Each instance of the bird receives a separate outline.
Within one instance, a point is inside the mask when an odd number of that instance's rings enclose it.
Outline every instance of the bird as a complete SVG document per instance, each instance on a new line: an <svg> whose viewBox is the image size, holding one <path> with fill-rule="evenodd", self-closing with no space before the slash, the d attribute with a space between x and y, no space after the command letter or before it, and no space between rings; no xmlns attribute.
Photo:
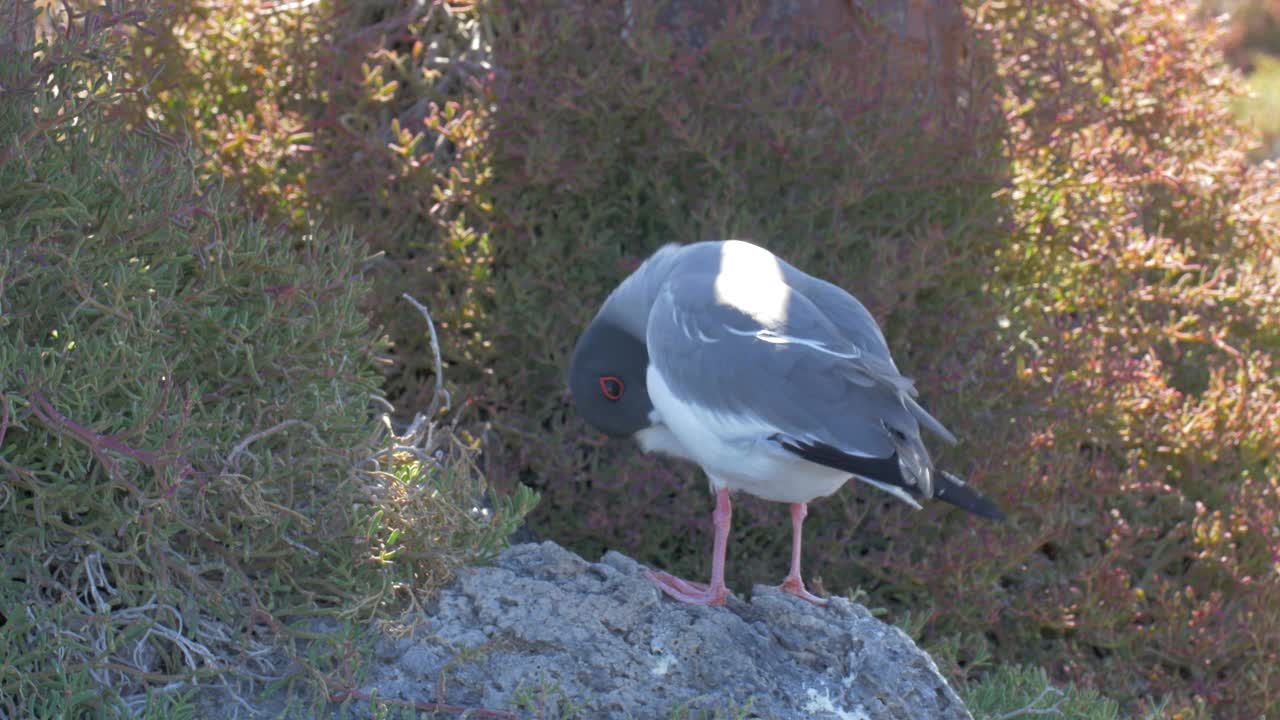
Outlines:
<svg viewBox="0 0 1280 720"><path fill-rule="evenodd" d="M779 589L821 606L828 602L805 588L800 565L804 521L810 501L833 494L853 477L921 510L921 500L938 499L985 518L1004 520L1003 511L952 473L935 468L921 438L921 428L950 444L957 438L919 404L913 381L899 373L878 323L862 303L842 288L797 269L765 248L744 239L667 244L656 251L613 290L579 337L570 360L568 389L578 412L590 426L613 438L634 438L642 451L694 462L703 469L715 496L711 583L691 582L661 571L648 571L647 577L673 600L721 607L731 594L725 583L725 559L732 514L730 494L735 491L790 505L792 540L790 569Z"/></svg>

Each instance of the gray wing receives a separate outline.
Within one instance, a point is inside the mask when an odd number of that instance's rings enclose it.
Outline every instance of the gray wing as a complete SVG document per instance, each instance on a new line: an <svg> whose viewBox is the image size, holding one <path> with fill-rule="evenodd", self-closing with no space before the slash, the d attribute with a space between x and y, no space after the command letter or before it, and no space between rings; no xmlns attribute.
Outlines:
<svg viewBox="0 0 1280 720"><path fill-rule="evenodd" d="M863 347L847 337L813 301L787 284L764 277L718 284L716 274L674 274L658 294L649 319L646 336L651 361L678 399L705 408L711 415L749 419L768 429L770 439L795 446L816 447L850 458L895 458L902 471L899 480L889 482L926 498L932 495L932 466L920 440L917 419L907 402L913 389L910 380L901 376L886 355Z"/></svg>
<svg viewBox="0 0 1280 720"><path fill-rule="evenodd" d="M894 364L882 331L871 314L861 302L840 287L804 272L784 261L779 260L786 282L819 307L843 336L858 345L866 352L887 361L890 365Z"/></svg>
<svg viewBox="0 0 1280 720"><path fill-rule="evenodd" d="M882 331L871 314L861 302L840 287L810 275L780 260L787 283L811 300L827 317L843 336L860 347L868 354L881 358L897 371ZM930 431L952 445L957 442L953 434L914 400L916 393L913 386L905 404L916 419Z"/></svg>

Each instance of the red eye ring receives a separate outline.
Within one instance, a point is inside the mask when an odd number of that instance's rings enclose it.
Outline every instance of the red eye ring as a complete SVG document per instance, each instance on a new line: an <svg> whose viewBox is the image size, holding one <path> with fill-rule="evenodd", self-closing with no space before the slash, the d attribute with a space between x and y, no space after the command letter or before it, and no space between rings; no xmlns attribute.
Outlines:
<svg viewBox="0 0 1280 720"><path fill-rule="evenodd" d="M603 376L599 378L599 383L602 394L610 401L617 401L621 399L625 391L625 385L621 379L615 376Z"/></svg>

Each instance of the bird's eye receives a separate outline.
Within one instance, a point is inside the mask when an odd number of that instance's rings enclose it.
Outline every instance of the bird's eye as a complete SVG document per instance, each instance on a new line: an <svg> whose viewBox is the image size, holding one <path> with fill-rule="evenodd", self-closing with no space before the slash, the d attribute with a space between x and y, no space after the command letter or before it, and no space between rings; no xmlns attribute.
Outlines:
<svg viewBox="0 0 1280 720"><path fill-rule="evenodd" d="M604 396L611 401L617 401L621 399L625 390L624 384L620 378L613 376L602 376L599 380L600 388Z"/></svg>

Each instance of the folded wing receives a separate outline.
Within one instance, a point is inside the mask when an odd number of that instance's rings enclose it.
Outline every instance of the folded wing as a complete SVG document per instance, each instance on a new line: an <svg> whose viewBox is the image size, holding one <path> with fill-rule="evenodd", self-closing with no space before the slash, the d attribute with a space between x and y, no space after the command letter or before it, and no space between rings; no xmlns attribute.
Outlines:
<svg viewBox="0 0 1280 720"><path fill-rule="evenodd" d="M914 386L894 366L879 330L856 299L834 288L861 310L859 332L848 332L823 311L849 306L826 297L822 309L781 275L762 273L748 281L723 282L714 272L673 273L659 293L649 317L646 337L651 360L677 398L715 415L749 422L726 422L726 426L764 428L764 439L776 443L780 449L816 463L846 471L919 507L914 498L938 497L983 516L1000 512L954 477L935 471L920 438L920 422L950 439L951 435L913 400Z"/></svg>

